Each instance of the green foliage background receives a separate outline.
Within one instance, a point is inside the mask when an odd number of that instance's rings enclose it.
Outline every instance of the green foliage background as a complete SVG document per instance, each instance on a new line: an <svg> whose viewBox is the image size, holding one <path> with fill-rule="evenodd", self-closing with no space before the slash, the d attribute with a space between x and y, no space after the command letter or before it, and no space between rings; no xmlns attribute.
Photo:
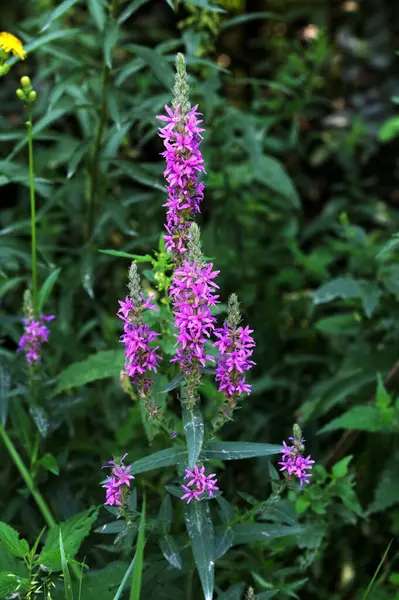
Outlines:
<svg viewBox="0 0 399 600"><path fill-rule="evenodd" d="M266 457L231 463L220 474L221 489L235 507L242 543L223 556L216 574L218 600L242 599L246 586L252 585L260 596L278 588L277 598L360 599L388 543L399 534L398 373L398 230L398 85L399 10L393 3L308 1L219 0L217 12L204 1L143 0L131 2L17 0L0 7L0 28L20 36L27 46L28 60L17 63L0 84L0 300L0 415L56 516L62 521L103 502L100 467L114 454L128 452L132 462L167 446L167 436L143 425L140 409L122 389L118 377L123 360L118 341L117 300L124 296L129 260L96 251L105 248L144 256L157 248L164 221L163 163L155 116L170 102L175 53L184 51L191 77L192 101L199 104L205 127L206 194L200 221L205 254L215 261L224 298L236 291L257 343L252 394L223 433L224 440L282 443L296 420L302 425L308 451L318 463L311 486L284 504L283 523L302 522L307 528L304 535L261 542L259 524L246 512L267 497L274 474ZM38 198L39 278L42 282L57 269L44 311L57 314L39 383L28 390L23 356L14 353L21 333L22 297L30 277L30 233L27 160L23 111L15 93L21 75L30 75L38 94L34 117L36 187ZM202 593L187 549L177 537L190 585L182 589L173 538L165 530L161 550L170 557L168 565L154 540L145 545L144 598L200 599ZM83 543L79 558L90 566L83 598L113 598L129 562L135 531L115 544L98 531ZM1 517L32 543L44 525L4 447L0 445ZM168 470L148 473L137 485L147 490L150 531L167 485L174 482ZM394 541L372 596L378 600L398 599L397 546ZM158 400L168 404L167 414L177 415L178 399L173 393L161 395L169 379L161 375L154 384ZM221 397L209 377L202 388L204 410L211 416ZM145 290L153 293L159 284L144 261L141 269ZM0 570L15 569L0 546ZM173 525L182 520L182 511L175 506ZM101 524L110 521L100 510Z"/></svg>

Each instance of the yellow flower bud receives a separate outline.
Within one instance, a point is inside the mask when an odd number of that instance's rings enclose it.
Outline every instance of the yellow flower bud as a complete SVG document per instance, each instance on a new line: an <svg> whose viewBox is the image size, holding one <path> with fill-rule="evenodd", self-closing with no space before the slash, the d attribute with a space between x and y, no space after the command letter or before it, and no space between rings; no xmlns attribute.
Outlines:
<svg viewBox="0 0 399 600"><path fill-rule="evenodd" d="M31 81L29 77L28 76L24 76L20 79L22 87L26 89L31 88Z"/></svg>
<svg viewBox="0 0 399 600"><path fill-rule="evenodd" d="M33 103L35 102L37 98L37 94L36 91L32 90L29 93L28 98L28 102Z"/></svg>
<svg viewBox="0 0 399 600"><path fill-rule="evenodd" d="M25 100L26 99L24 91L22 89L18 88L16 91L16 93L17 97L21 100Z"/></svg>

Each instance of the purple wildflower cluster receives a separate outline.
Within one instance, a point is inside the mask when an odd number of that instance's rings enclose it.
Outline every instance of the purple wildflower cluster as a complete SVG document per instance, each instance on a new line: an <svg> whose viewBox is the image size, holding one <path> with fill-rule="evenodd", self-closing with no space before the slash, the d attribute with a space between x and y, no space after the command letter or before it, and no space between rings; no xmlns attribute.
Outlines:
<svg viewBox="0 0 399 600"><path fill-rule="evenodd" d="M143 393L148 391L151 386L151 380L146 376L149 371L156 372L160 356L155 351L160 347L151 348L150 345L156 338L159 334L150 330L148 326L137 321L137 313L136 308L130 298L126 297L125 301L119 301L120 308L117 314L124 323L124 332L120 339L125 346L125 370L127 374ZM143 301L142 308L147 309L156 310L150 299Z"/></svg>
<svg viewBox="0 0 399 600"><path fill-rule="evenodd" d="M214 361L213 357L205 353L205 345L215 327L216 318L212 315L211 307L217 305L219 296L214 293L219 286L213 281L220 271L213 271L213 263L192 262L184 261L182 265L175 270L170 290L174 312L177 343L177 350L172 362L179 362L181 370L185 373L192 371L199 364L204 367L207 360Z"/></svg>
<svg viewBox="0 0 399 600"><path fill-rule="evenodd" d="M243 373L251 369L255 362L249 358L253 355L253 349L256 344L250 334L254 332L247 327L231 327L225 322L222 327L215 330L214 333L218 340L213 344L219 349L219 355L216 373L216 379L219 383L219 391L223 392L226 398L235 401L242 394L250 395L251 391L251 386L247 384Z"/></svg>
<svg viewBox="0 0 399 600"><path fill-rule="evenodd" d="M45 323L54 320L56 315L48 315L40 314L36 320L32 315L23 319L24 327L24 333L20 339L18 349L18 351L24 351L25 353L27 362L31 365L39 364L41 360L41 347L43 343L48 341L50 331L49 330Z"/></svg>
<svg viewBox="0 0 399 600"><path fill-rule="evenodd" d="M106 500L105 505L114 506L123 506L126 498L126 493L130 487L130 480L134 479L134 476L130 474L131 466L125 466L123 462L127 454L125 454L119 461L111 460L102 468L112 468L111 475L107 477L107 481L103 486L106 490Z"/></svg>
<svg viewBox="0 0 399 600"><path fill-rule="evenodd" d="M192 471L187 468L185 470L186 473L184 479L189 479L186 485L182 484L183 491L185 492L181 499L186 500L188 505L193 499L199 501L206 492L209 492L209 498L214 498L214 492L220 489L217 486L216 474L205 475L205 466L199 467L195 464L193 471Z"/></svg>
<svg viewBox="0 0 399 600"><path fill-rule="evenodd" d="M165 246L174 257L178 256L187 251L190 222L196 213L200 212L200 206L204 193L204 184L198 181L198 174L205 171L203 158L199 149L202 139L201 133L203 129L199 126L202 120L198 119L197 105L187 111L183 111L179 104L172 110L169 106L164 106L168 116L160 115L156 117L167 124L159 130L159 134L163 139L166 150L162 154L166 161L166 168L164 175L167 181L168 200L165 205L167 209L167 216L165 242Z"/></svg>
<svg viewBox="0 0 399 600"><path fill-rule="evenodd" d="M309 479L313 474L306 472L312 469L312 465L316 462L310 459L310 454L306 459L301 455L304 450L304 444L305 440L301 439L299 440L293 437L288 439L294 443L289 447L284 440L283 442L282 455L282 460L278 463L282 466L280 471L285 471L290 479L293 476L297 477L300 482L300 488L305 483L309 483Z"/></svg>

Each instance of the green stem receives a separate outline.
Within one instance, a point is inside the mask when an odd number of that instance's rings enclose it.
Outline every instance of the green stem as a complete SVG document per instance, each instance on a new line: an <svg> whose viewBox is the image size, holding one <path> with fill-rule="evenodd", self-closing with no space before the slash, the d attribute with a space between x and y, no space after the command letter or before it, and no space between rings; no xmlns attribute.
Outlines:
<svg viewBox="0 0 399 600"><path fill-rule="evenodd" d="M107 93L110 71L108 66L104 64L101 87L101 97L99 115L99 124L94 146L93 154L91 162L89 199L88 220L88 240L91 238L94 226L95 214L97 202L98 178L100 154L101 150L103 135L108 113L107 100Z"/></svg>
<svg viewBox="0 0 399 600"><path fill-rule="evenodd" d="M28 489L32 495L45 521L50 528L55 527L56 523L44 499L40 493L36 488L31 476L24 464L11 439L2 425L0 423L0 435L3 441L22 477Z"/></svg>
<svg viewBox="0 0 399 600"><path fill-rule="evenodd" d="M100 99L99 118L99 123L92 156L90 168L89 200L88 217L87 240L91 239L94 227L95 215L97 205L97 191L99 187L98 177L100 156L104 131L107 120L108 113L107 96L107 91L111 69L105 63L102 74ZM116 15L119 0L112 0L109 10L110 19L113 20Z"/></svg>
<svg viewBox="0 0 399 600"><path fill-rule="evenodd" d="M29 177L30 195L31 217L31 249L32 271L33 304L35 317L36 315L37 317L38 307L37 272L37 258L36 235L36 217L35 194L34 171L33 144L32 121L32 105L28 104L28 121L26 122L29 154Z"/></svg>

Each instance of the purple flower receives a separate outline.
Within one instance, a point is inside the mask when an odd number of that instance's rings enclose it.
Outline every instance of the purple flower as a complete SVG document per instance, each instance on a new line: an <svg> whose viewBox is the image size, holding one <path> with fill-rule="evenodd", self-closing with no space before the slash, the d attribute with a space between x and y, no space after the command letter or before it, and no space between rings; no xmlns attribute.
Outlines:
<svg viewBox="0 0 399 600"><path fill-rule="evenodd" d="M159 346L153 348L149 345L156 339L159 334L150 330L148 326L142 323L141 315L141 311L145 309L156 310L150 299L144 300L140 307L136 307L128 296L125 301L119 301L120 308L117 314L124 323L124 332L120 339L125 346L125 371L131 379L133 384L137 385L141 394L147 395L152 383L151 379L148 378L148 373L157 371L160 355L155 352Z"/></svg>
<svg viewBox="0 0 399 600"><path fill-rule="evenodd" d="M213 492L219 490L217 483L216 474L205 475L205 466L199 467L195 465L193 470L186 468L185 471L186 473L184 478L189 480L187 483L182 485L183 490L185 493L181 499L183 500L187 499L187 504L193 500L199 501L206 492L209 492L209 497L211 498L215 497Z"/></svg>
<svg viewBox="0 0 399 600"><path fill-rule="evenodd" d="M130 480L134 479L134 476L130 474L131 466L125 466L123 462L127 454L125 454L119 461L111 460L102 468L112 468L111 474L107 479L106 483L102 487L106 488L106 500L105 505L115 506L113 505L122 506L124 505L127 488L130 488Z"/></svg>
<svg viewBox="0 0 399 600"><path fill-rule="evenodd" d="M214 333L218 340L213 344L218 348L219 352L218 363L216 371L216 379L219 383L219 391L223 392L226 398L235 405L238 397L242 394L250 394L251 390L251 386L246 383L244 372L252 368L255 363L250 358L253 353L253 349L256 345L250 334L254 332L248 328L250 327L230 326L226 321L221 328L215 329Z"/></svg>
<svg viewBox="0 0 399 600"><path fill-rule="evenodd" d="M175 336L177 340L176 346L177 350L172 362L179 361L181 370L186 374L195 371L197 367L206 365L206 360L213 361L213 357L205 353L205 345L214 329L216 320L211 311L211 307L218 303L218 296L214 292L218 285L212 280L218 275L219 271L213 271L213 263L203 263L198 260L191 263L185 259L182 265L175 270L170 289L170 294L174 310L174 321L177 332Z"/></svg>
<svg viewBox="0 0 399 600"><path fill-rule="evenodd" d="M312 465L316 462L310 459L310 454L306 459L302 455L305 440L292 438L288 438L294 443L290 446L283 440L283 445L281 450L282 454L282 460L277 464L282 465L279 471L286 471L287 475L290 479L294 476L298 478L300 482L300 487L302 487L304 483L309 483L309 478L313 475L307 471L312 470Z"/></svg>
<svg viewBox="0 0 399 600"><path fill-rule="evenodd" d="M31 366L40 363L41 359L41 347L43 343L48 341L50 331L49 330L45 323L55 319L55 315L47 315L42 314L36 319L33 317L27 317L23 319L24 327L24 333L20 339L18 349L18 351L25 351L26 359Z"/></svg>
<svg viewBox="0 0 399 600"><path fill-rule="evenodd" d="M198 104L184 113L178 104L173 110L169 107L164 106L168 116L160 115L156 117L167 124L159 129L159 135L164 141L165 150L162 154L166 161L166 168L164 175L167 181L168 200L165 205L167 212L165 246L175 257L187 251L190 222L196 213L200 212L200 206L204 193L204 186L202 182L198 182L198 176L201 172L205 172L203 158L199 149L202 139L201 133L205 130L198 125L203 121L197 118L201 113L197 112Z"/></svg>

